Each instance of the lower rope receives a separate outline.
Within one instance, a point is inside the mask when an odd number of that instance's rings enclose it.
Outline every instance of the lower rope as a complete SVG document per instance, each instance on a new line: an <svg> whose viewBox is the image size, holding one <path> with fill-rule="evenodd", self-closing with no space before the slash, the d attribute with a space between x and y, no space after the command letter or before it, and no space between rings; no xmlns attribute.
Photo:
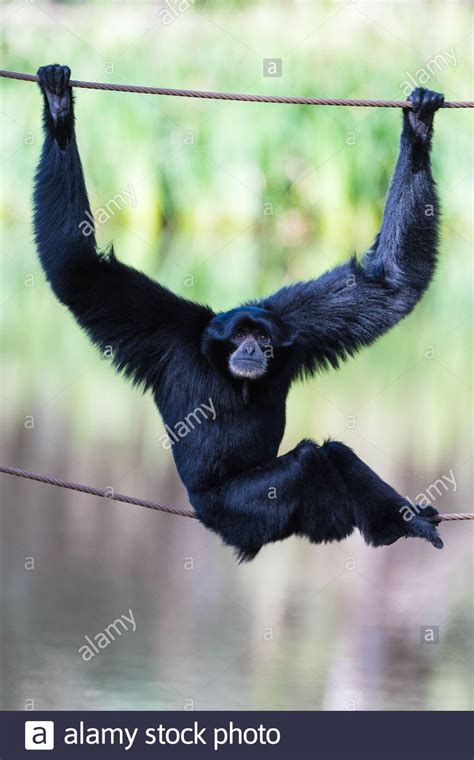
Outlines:
<svg viewBox="0 0 474 760"><path fill-rule="evenodd" d="M180 516L194 518L198 518L194 511L130 496L116 493L113 488L101 489L78 483L67 481L42 474L36 473L10 466L0 465L0 473L8 474L52 485L58 487L81 492L88 494L147 508Z"/></svg>
<svg viewBox="0 0 474 760"><path fill-rule="evenodd" d="M345 99L263 95L259 95L240 93L202 91L135 85L130 85L70 80L69 87L147 94L204 99L275 103L334 106L412 108L411 102L404 100ZM0 77L38 83L37 75L28 74L4 70L0 70ZM452 101L443 103L442 108L474 108L474 101Z"/></svg>
<svg viewBox="0 0 474 760"><path fill-rule="evenodd" d="M187 510L182 508L116 493L113 488L101 489L52 477L44 474L36 473L14 467L4 465L0 465L0 473L8 474L23 478L40 482L59 487L126 503L189 518L197 518L196 513L192 510ZM474 513L444 513L428 519L434 522L442 522L466 520L474 520Z"/></svg>

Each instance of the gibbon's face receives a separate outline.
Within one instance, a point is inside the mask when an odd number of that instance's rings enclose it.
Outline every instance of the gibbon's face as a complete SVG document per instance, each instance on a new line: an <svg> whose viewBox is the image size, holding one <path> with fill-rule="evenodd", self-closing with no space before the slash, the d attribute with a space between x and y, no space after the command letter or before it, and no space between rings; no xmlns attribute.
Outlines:
<svg viewBox="0 0 474 760"><path fill-rule="evenodd" d="M280 370L286 363L289 350L293 344L293 338L285 323L269 310L260 307L248 305L215 316L203 334L202 350L209 362L223 373L236 379L257 381Z"/></svg>
<svg viewBox="0 0 474 760"><path fill-rule="evenodd" d="M228 360L228 368L233 377L254 380L262 378L267 372L269 363L273 357L273 347L270 332L265 326L248 324L237 324L229 340L231 351Z"/></svg>

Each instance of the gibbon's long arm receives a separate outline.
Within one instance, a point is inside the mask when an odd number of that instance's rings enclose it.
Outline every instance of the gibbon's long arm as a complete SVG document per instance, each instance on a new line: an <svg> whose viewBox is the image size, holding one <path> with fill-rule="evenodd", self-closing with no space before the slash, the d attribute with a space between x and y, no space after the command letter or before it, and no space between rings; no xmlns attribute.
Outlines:
<svg viewBox="0 0 474 760"><path fill-rule="evenodd" d="M201 332L213 315L209 309L179 297L142 273L119 262L112 251L104 255L97 251L94 230L89 223L92 219L74 128L73 99L68 83L70 72L68 67L49 66L39 69L40 84L44 97L44 125L45 137L36 177L34 196L34 224L36 243L43 268L55 294L69 309L100 350L109 349L116 367L146 387L154 384L167 353L183 347L198 351Z"/></svg>
<svg viewBox="0 0 474 760"><path fill-rule="evenodd" d="M428 286L434 272L437 252L439 211L435 185L431 172L430 155L433 114L443 104L444 96L418 88L409 98L415 108L404 112L399 154L385 207L381 229L372 248L357 262L354 258L312 281L298 283L282 289L263 301L262 306L276 312L294 331L299 354L297 368L309 372L328 364L336 367L339 361L354 353L361 347L369 344L393 326L412 310Z"/></svg>

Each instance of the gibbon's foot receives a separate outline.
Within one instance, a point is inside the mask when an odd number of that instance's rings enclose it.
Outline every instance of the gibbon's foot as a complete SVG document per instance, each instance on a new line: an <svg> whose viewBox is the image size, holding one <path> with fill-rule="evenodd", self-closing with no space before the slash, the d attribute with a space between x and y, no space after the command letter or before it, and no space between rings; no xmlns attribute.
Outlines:
<svg viewBox="0 0 474 760"><path fill-rule="evenodd" d="M437 532L436 523L430 520L439 513L431 506L415 505L399 494L355 455L353 451L343 443L335 441L327 441L323 447L338 469L344 479L351 506L354 525L359 529L367 543L373 546L389 545L401 538L412 537L424 538L439 549L443 547L443 543Z"/></svg>
<svg viewBox="0 0 474 760"><path fill-rule="evenodd" d="M380 520L378 526L371 526L364 534L369 543L375 546L389 545L401 538L415 537L425 539L438 549L443 548L443 543L437 531L437 524L430 519L439 513L432 506L410 505L400 498L400 502L392 505L389 514L384 509L385 505L381 505L380 513Z"/></svg>
<svg viewBox="0 0 474 760"><path fill-rule="evenodd" d="M438 515L438 511L431 506L422 507L418 504L416 508L417 513L408 522L407 538L411 536L416 537L423 538L430 542L435 548L439 549L443 548L443 542L437 531L437 523L427 518L432 518Z"/></svg>
<svg viewBox="0 0 474 760"><path fill-rule="evenodd" d="M439 93L421 88L417 88L406 98L412 103L413 108L408 111L408 121L412 130L416 136L424 139L428 137L431 131L434 113L444 104L444 95Z"/></svg>
<svg viewBox="0 0 474 760"><path fill-rule="evenodd" d="M54 64L38 68L37 75L39 79L39 83L48 104L55 127L61 122L68 122L71 114L71 89L69 86L69 81L71 72L68 66L62 66L58 64Z"/></svg>

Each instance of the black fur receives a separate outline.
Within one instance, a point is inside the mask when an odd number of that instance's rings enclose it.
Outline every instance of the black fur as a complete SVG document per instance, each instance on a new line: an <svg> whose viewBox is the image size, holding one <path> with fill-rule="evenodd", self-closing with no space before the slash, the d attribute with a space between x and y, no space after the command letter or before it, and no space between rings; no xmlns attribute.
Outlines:
<svg viewBox="0 0 474 760"><path fill-rule="evenodd" d="M323 275L319 279L286 287L265 299L216 316L210 308L182 299L143 274L119 262L113 252L98 253L93 233L86 237L79 226L90 211L74 130L73 101L68 86L69 68L53 65L38 70L43 95L45 139L36 178L34 222L37 246L43 269L58 299L66 305L100 350L112 349L116 368L152 393L169 431L211 399L216 419L203 416L172 446L177 468L201 521L235 549L242 560L252 559L264 544L296 534L316 543L343 539L358 527L370 545L387 545L404 536L420 536L438 547L443 546L433 523L425 518L437 514L430 506L406 522L402 516L405 501L342 443L302 441L293 451L277 457L284 431L286 398L292 381L299 376L338 363L391 328L413 309L431 280L434 271L438 238L438 205L429 160L433 115L443 102L442 96L419 88L410 95L414 110L404 112L399 156L390 189L380 231L373 246L358 263L355 258ZM233 331L240 325L267 330L273 352L264 378L244 381L231 375L227 364Z"/></svg>

